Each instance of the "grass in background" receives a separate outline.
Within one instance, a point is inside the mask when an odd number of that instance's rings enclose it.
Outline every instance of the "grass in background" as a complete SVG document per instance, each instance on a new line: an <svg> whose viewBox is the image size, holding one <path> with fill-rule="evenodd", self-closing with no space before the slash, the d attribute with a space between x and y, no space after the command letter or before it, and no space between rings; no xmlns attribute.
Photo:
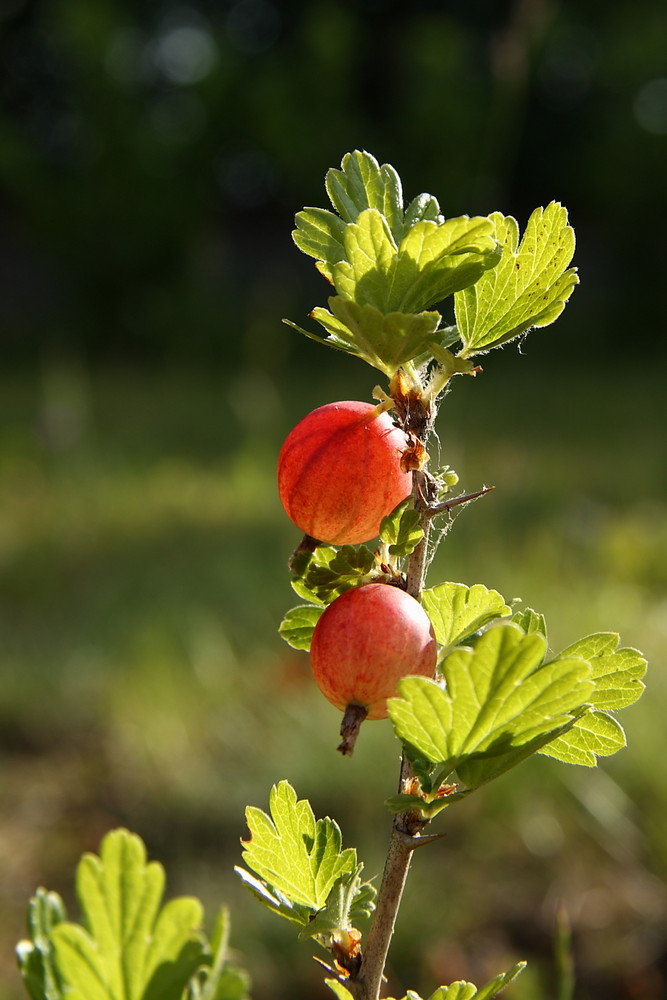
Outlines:
<svg viewBox="0 0 667 1000"><path fill-rule="evenodd" d="M71 895L73 868L82 849L95 849L105 830L122 823L139 832L167 867L169 890L201 894L211 915L222 897L232 905L233 941L254 978L256 1000L324 996L319 973L291 932L248 898L233 880L246 803L266 806L270 785L283 777L341 823L346 843L357 845L369 874L380 870L390 821L380 802L395 789L399 747L384 724L365 726L352 765L334 752L340 716L314 691L306 658L283 645L275 630L293 599L284 562L298 538L279 506L274 487L274 462L283 436L308 408L344 396L369 397L373 372L356 372L355 390L332 367L326 384L246 372L231 376L97 372L68 365L4 379L0 396L0 536L2 680L0 687L0 969L0 997L23 996L11 957L29 895L39 883ZM630 748L591 773L540 760L530 762L444 816L447 840L416 858L391 958L396 992L408 983L425 992L461 976L483 981L519 957L532 961L512 996L525 1000L555 995L552 920L561 899L572 921L580 1000L658 1000L666 991L667 788L663 770L667 620L667 474L663 441L667 406L658 375L546 373L513 355L507 373L503 356L476 380L461 378L442 408L438 428L442 460L456 467L465 490L492 483L497 490L462 513L437 555L432 578L485 583L546 613L555 650L592 631L612 629L649 656L648 695L624 717Z"/></svg>

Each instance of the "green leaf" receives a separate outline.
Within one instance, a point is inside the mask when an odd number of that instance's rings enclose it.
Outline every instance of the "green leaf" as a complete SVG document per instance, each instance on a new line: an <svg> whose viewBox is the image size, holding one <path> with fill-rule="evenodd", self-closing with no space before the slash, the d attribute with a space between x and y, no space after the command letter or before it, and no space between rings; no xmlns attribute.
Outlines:
<svg viewBox="0 0 667 1000"><path fill-rule="evenodd" d="M495 619L509 615L511 611L500 594L479 584L470 587L457 583L445 583L422 592L422 603L433 625L437 641L447 650L451 649Z"/></svg>
<svg viewBox="0 0 667 1000"><path fill-rule="evenodd" d="M469 786L474 787L502 773L570 726L587 707L587 700L593 689L590 664L577 657L543 663L547 641L537 633L527 635L516 625L507 622L490 629L479 638L474 648L457 647L445 658L442 667L447 688L428 678L408 677L399 683L400 697L389 701L389 714L398 737L420 756L440 766L440 781L455 770Z"/></svg>
<svg viewBox="0 0 667 1000"><path fill-rule="evenodd" d="M432 221L439 225L445 221L444 216L441 215L439 203L435 197L426 193L416 196L405 211L403 227L400 237L401 239L413 225L422 221Z"/></svg>
<svg viewBox="0 0 667 1000"><path fill-rule="evenodd" d="M337 998L337 1000L354 1000L353 994L340 982L332 978L325 979L325 983Z"/></svg>
<svg viewBox="0 0 667 1000"><path fill-rule="evenodd" d="M329 298L328 303L331 311L317 306L310 315L325 328L328 336L324 339L311 334L307 335L323 344L357 356L390 377L400 367L428 350L439 335L437 330L441 317L438 312L425 312L410 314L395 312L384 313L371 304L360 305L337 296Z"/></svg>
<svg viewBox="0 0 667 1000"><path fill-rule="evenodd" d="M403 199L400 179L394 168L388 164L379 165L377 160L370 154L364 151L356 150L343 156L340 171L332 167L327 173L325 181L326 190L333 205L345 223L354 223L360 214L367 209L375 209L384 216L391 232L401 234L403 226Z"/></svg>
<svg viewBox="0 0 667 1000"><path fill-rule="evenodd" d="M615 719L603 712L590 712L578 721L573 728L541 748L539 752L543 755L552 757L566 763L595 767L599 756L611 756L627 744L623 729Z"/></svg>
<svg viewBox="0 0 667 1000"><path fill-rule="evenodd" d="M356 851L350 848L342 850L340 828L329 818L315 820L311 807L307 800L297 800L295 791L286 780L272 787L270 798L270 816L256 807L247 807L246 818L251 838L243 843L243 859L250 869L263 880L265 889L272 897L284 899L303 908L312 915L323 908L335 884L340 877L357 869Z"/></svg>
<svg viewBox="0 0 667 1000"><path fill-rule="evenodd" d="M26 989L32 1000L62 1000L62 992L60 980L55 964L50 935L54 927L66 920L66 911L60 895L40 887L28 905L28 929L31 939L18 942L16 951L19 967Z"/></svg>
<svg viewBox="0 0 667 1000"><path fill-rule="evenodd" d="M574 231L567 223L567 210L558 203L552 202L544 209L538 208L531 215L523 238L518 246L518 226L515 219L495 213L490 217L495 225L495 235L503 248L503 260L492 270L487 272L473 285L458 292L455 297L456 322L463 342L462 356L466 357L487 351L517 337L531 328L549 325L559 316L578 281L576 269L566 269L574 253L575 243Z"/></svg>
<svg viewBox="0 0 667 1000"><path fill-rule="evenodd" d="M180 1000L185 986L200 964L204 950L204 940L199 930L202 920L202 909L198 900L185 897L173 900L160 910L164 884L164 870L157 862L146 863L145 847L140 838L123 829L107 834L102 843L99 857L85 854L77 869L77 892L84 915L84 927L64 921L50 931L57 964L68 1000Z"/></svg>
<svg viewBox="0 0 667 1000"><path fill-rule="evenodd" d="M416 547L423 537L423 531L419 524L420 514L412 505L411 497L403 501L388 515L381 521L379 537L381 541L388 545L390 554L397 557L403 557L410 554Z"/></svg>
<svg viewBox="0 0 667 1000"><path fill-rule="evenodd" d="M462 216L438 223L428 220L421 221L412 226L401 241L391 277L391 293L394 306L402 312L419 312L477 281L485 271L496 266L501 258L501 251L493 232L493 224L489 218Z"/></svg>
<svg viewBox="0 0 667 1000"><path fill-rule="evenodd" d="M312 552L303 551L292 560L293 577L291 583L296 593L305 600L321 604L328 604L337 596L347 590L365 581L375 563L375 554L366 546L344 545L339 549L329 546L319 546Z"/></svg>
<svg viewBox="0 0 667 1000"><path fill-rule="evenodd" d="M621 637L616 633L597 633L576 642L567 648L559 655L565 657L578 656L588 660L592 666L595 688L591 701L596 709L607 711L620 709L632 704L640 697L646 687L642 681L647 669L647 661L639 651L631 647L617 648Z"/></svg>
<svg viewBox="0 0 667 1000"><path fill-rule="evenodd" d="M448 220L439 225L431 221L418 222L410 228L398 247L383 215L373 209L368 209L359 215L356 222L348 225L343 234L345 257L333 266L333 282L339 295L360 305L370 304L383 313L419 313L451 294L478 280L485 270L496 266L501 256L493 232L493 224L489 218L464 216Z"/></svg>
<svg viewBox="0 0 667 1000"><path fill-rule="evenodd" d="M300 250L316 259L318 270L333 284L333 265L344 258L343 237L345 222L333 213L327 210L318 208L306 208L295 216L297 227L292 234L295 243Z"/></svg>
<svg viewBox="0 0 667 1000"><path fill-rule="evenodd" d="M234 870L239 876L246 887L255 897L260 902L269 910L301 927L307 926L313 914L312 908L289 899L281 894L277 889L269 888L266 883L245 870L239 866L235 866Z"/></svg>
<svg viewBox="0 0 667 1000"><path fill-rule="evenodd" d="M211 953L207 964L198 970L196 977L189 984L186 1000L248 1000L250 981L247 972L235 964L228 961L228 950L230 926L229 910L223 906L219 912L210 944Z"/></svg>
<svg viewBox="0 0 667 1000"><path fill-rule="evenodd" d="M594 690L590 698L595 711L578 721L572 729L541 749L541 753L568 763L595 766L597 757L612 755L626 745L625 735L621 726L606 712L620 709L634 703L644 691L643 677L647 668L646 658L635 648L618 648L619 638L618 633L597 633L576 642L561 653L560 657L582 656L591 663Z"/></svg>
<svg viewBox="0 0 667 1000"><path fill-rule="evenodd" d="M373 910L376 891L370 883L361 881L362 864L355 871L340 877L330 892L325 906L312 917L299 935L302 940L312 936L323 939L328 943L337 933L348 930L360 919L367 918Z"/></svg>
<svg viewBox="0 0 667 1000"><path fill-rule="evenodd" d="M533 609L526 608L514 613L510 620L522 628L524 632L528 633L533 632L538 632L547 639L547 632L546 621L544 615L534 611Z"/></svg>
<svg viewBox="0 0 667 1000"><path fill-rule="evenodd" d="M323 606L300 605L287 612L279 627L279 633L292 648L309 651L311 645L312 635L316 624L324 610Z"/></svg>
<svg viewBox="0 0 667 1000"><path fill-rule="evenodd" d="M471 983L460 981L445 987L440 987L427 1000L490 1000L503 990L523 971L527 963L523 961L518 963L506 973L500 974L492 979L484 986L478 989Z"/></svg>
<svg viewBox="0 0 667 1000"><path fill-rule="evenodd" d="M333 269L333 282L339 296L362 305L367 303L386 313L401 310L391 298L391 280L390 276L398 249L386 219L381 213L374 209L367 209L358 216L357 221L346 226L344 240L345 259L337 262Z"/></svg>

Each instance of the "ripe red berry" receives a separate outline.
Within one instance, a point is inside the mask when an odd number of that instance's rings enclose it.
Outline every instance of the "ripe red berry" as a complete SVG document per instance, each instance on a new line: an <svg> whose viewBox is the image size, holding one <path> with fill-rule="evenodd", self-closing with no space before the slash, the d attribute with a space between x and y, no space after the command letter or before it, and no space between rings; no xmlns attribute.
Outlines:
<svg viewBox="0 0 667 1000"><path fill-rule="evenodd" d="M278 461L278 486L281 500L288 516L304 533L320 541L338 545L362 543L377 536L382 519L411 493L411 476L400 469L400 458L407 445L407 437L393 423L389 414L368 403L352 401L344 401L325 405L314 410L295 426L283 444Z"/></svg>
<svg viewBox="0 0 667 1000"><path fill-rule="evenodd" d="M403 590L386 584L367 584L345 592L329 605L319 619L313 633L310 654L313 674L324 696L343 712L353 705L362 709L358 725L364 719L381 719L387 716L387 699L396 695L398 682L407 675L434 676L437 657L437 645L429 618L420 604ZM355 731L351 745L338 747L344 753L351 753L356 735Z"/></svg>

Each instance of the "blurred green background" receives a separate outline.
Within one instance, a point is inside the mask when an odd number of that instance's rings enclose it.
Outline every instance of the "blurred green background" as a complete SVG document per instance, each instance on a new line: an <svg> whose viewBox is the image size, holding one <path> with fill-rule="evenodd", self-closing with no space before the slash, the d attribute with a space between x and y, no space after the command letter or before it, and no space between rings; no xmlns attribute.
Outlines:
<svg viewBox="0 0 667 1000"><path fill-rule="evenodd" d="M352 762L334 753L339 716L313 689L307 659L281 643L275 628L293 599L284 562L298 539L274 495L274 464L283 436L313 406L339 398L369 398L378 373L298 337L280 319L303 320L328 289L290 240L293 215L305 204L324 205L323 174L351 148L365 148L400 171L407 197L431 190L448 215L502 210L524 222L532 208L556 198L567 205L577 232L581 285L558 324L485 359L483 376L456 383L438 418L442 459L456 467L467 490L492 482L498 489L463 514L440 550L430 579L485 583L546 613L555 650L596 629L616 629L651 660L648 695L624 716L630 747L591 773L538 758L439 819L447 840L416 857L390 960L390 991L422 991L464 976L480 982L522 957L531 964L512 994L518 1000L555 997L552 915L561 900L572 919L579 1000L660 1000L667 995L667 784L665 741L667 622L667 494L664 305L667 132L667 8L662 4L536 0L448 2L217 0L4 0L0 9L0 619L0 997L23 996L12 956L30 893L42 883L72 899L73 865L111 826L128 825L166 865L170 892L201 894L212 916L221 899L232 905L234 945L253 976L255 1000L325 997L319 969L288 927L263 911L234 881L245 804L266 805L271 784L286 776L320 813L335 816L371 874L381 869L389 822L381 801L394 790L399 752L386 724L368 724Z"/></svg>

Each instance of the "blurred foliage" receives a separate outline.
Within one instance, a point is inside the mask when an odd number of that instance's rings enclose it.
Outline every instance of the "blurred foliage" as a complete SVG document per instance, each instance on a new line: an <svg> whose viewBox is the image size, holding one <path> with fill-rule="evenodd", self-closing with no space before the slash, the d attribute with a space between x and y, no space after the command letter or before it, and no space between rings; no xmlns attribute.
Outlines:
<svg viewBox="0 0 667 1000"><path fill-rule="evenodd" d="M398 167L410 198L423 189L435 192L448 216L503 210L524 222L530 209L556 198L568 206L579 237L577 263L586 277L578 314L589 352L623 344L629 323L653 349L664 350L654 333L663 258L661 230L654 220L666 215L664 167L667 144L667 8L651 1L579 4L573 0L518 0L514 2L418 0L408 5L382 0L275 3L271 0L144 0L5 0L0 11L0 233L5 267L0 284L0 313L6 350L22 356L62 347L99 354L227 362L267 356L266 325L285 313L299 321L324 293L292 248L289 235L294 212L320 198L322 176L349 148L365 148Z"/></svg>

